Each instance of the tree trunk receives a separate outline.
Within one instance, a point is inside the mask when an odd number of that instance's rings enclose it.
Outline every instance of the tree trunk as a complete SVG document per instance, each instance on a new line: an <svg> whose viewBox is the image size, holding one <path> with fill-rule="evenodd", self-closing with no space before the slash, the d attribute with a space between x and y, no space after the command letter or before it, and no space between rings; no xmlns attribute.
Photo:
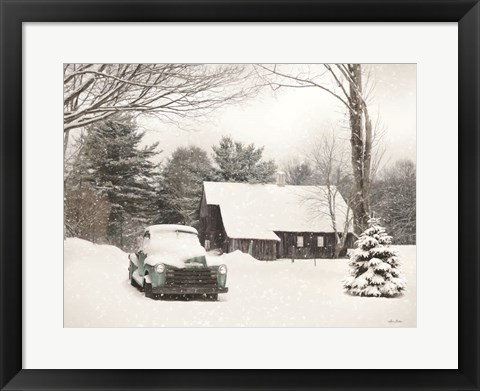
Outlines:
<svg viewBox="0 0 480 391"><path fill-rule="evenodd" d="M334 257L335 259L339 258L342 253L347 250L348 229L348 222L347 224L346 222L344 231L341 238L338 233L335 233L335 238L336 238L335 242Z"/></svg>
<svg viewBox="0 0 480 391"><path fill-rule="evenodd" d="M349 82L350 92L350 106L349 110L351 133L352 161L353 177L353 193L351 201L351 208L353 212L355 233L359 234L367 228L370 211L369 204L369 188L372 135L371 125L367 113L366 122L367 132L364 131L364 126L363 122L365 106L362 95L362 89L361 64L352 64L348 66L351 79Z"/></svg>
<svg viewBox="0 0 480 391"><path fill-rule="evenodd" d="M343 246L341 240L337 240L339 239L337 238L334 251L334 259L335 259L339 258L341 253L343 249Z"/></svg>

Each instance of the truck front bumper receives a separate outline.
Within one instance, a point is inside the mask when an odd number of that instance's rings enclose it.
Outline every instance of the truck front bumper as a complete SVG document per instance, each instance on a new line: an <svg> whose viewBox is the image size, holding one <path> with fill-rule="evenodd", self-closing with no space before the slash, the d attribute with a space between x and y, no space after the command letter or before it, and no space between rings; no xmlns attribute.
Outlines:
<svg viewBox="0 0 480 391"><path fill-rule="evenodd" d="M176 295L205 294L209 294L228 293L228 287L223 288L219 287L177 287L179 286L173 287L164 286L160 287L152 287L152 294L171 294Z"/></svg>

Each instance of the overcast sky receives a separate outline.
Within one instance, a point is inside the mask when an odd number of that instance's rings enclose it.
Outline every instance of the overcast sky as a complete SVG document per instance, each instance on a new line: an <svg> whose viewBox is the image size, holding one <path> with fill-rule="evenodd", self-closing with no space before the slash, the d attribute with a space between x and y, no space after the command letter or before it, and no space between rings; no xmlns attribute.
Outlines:
<svg viewBox="0 0 480 391"><path fill-rule="evenodd" d="M340 136L348 139L348 129L342 129L340 124L345 122L345 108L332 96L317 88L286 88L274 93L268 89L263 90L259 95L237 106L229 106L201 121L182 124L182 128L151 118L141 120L141 124L147 131L145 143L160 142L159 149L164 150L158 159L165 159L179 146L195 145L203 148L211 155L211 146L217 143L222 135L231 135L234 139L264 147L264 157L275 159L278 165L291 158L302 160L312 141L322 133L334 127ZM375 118L379 117L385 132L383 143L387 151L383 162L390 163L401 158L408 158L416 161L416 64L378 64L369 66L375 85L374 95L369 103L371 115Z"/></svg>

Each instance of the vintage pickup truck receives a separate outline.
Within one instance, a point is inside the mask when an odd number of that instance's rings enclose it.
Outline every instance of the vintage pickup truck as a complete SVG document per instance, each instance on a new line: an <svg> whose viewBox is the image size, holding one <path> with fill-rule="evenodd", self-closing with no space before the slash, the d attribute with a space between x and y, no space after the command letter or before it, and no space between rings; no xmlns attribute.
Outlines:
<svg viewBox="0 0 480 391"><path fill-rule="evenodd" d="M139 250L135 253L129 254L129 279L131 284L144 292L145 296L151 298L165 298L173 295L189 297L202 295L210 300L218 300L218 294L229 292L226 286L227 270L226 265L207 266L205 249L200 245L197 231L193 227L178 225L153 225L145 229Z"/></svg>

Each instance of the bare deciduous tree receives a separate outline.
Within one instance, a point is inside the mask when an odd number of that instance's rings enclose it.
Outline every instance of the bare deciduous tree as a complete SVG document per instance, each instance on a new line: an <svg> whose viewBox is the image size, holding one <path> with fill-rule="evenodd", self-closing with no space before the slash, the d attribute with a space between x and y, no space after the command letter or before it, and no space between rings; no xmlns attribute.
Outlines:
<svg viewBox="0 0 480 391"><path fill-rule="evenodd" d="M414 162L406 159L402 159L395 162L394 164L380 172L379 176L379 180L374 183L375 190L373 200L373 207L375 211L389 229L393 237L396 244L415 244L416 240L416 166Z"/></svg>
<svg viewBox="0 0 480 391"><path fill-rule="evenodd" d="M350 194L347 195L347 206L345 210L339 207L337 201L344 198L340 192L340 188L349 189L350 176L348 173L348 155L345 146L333 130L329 133L324 134L315 142L314 142L308 156L319 176L323 186L318 186L315 192L309 196L308 204L314 207L312 212L318 211L329 218L335 235L335 246L334 257L338 258L342 252L346 248L348 231L352 220L348 198L350 198Z"/></svg>
<svg viewBox="0 0 480 391"><path fill-rule="evenodd" d="M71 237L77 237L95 242L106 239L107 233L108 217L111 209L111 205L106 197L97 192L93 189L85 187L81 189L70 189L65 192L65 235Z"/></svg>
<svg viewBox="0 0 480 391"><path fill-rule="evenodd" d="M255 91L255 88L244 82L248 75L248 69L242 65L228 64L222 65L184 64L64 64L64 149L66 149L70 130L84 127L95 122L106 119L117 113L152 114L166 121L174 122L180 118L203 115L227 103L237 102Z"/></svg>
<svg viewBox="0 0 480 391"><path fill-rule="evenodd" d="M260 64L255 67L257 74L264 82L275 90L283 87L304 88L317 88L329 94L339 101L348 111L351 134L350 140L351 148L351 162L353 178L353 192L351 202L351 207L353 211L355 231L359 233L368 227L367 222L370 216L370 194L372 168L373 128L367 102L373 88L369 73L364 79L361 64L323 64L320 72L316 69L312 70L310 66L306 69L301 68L294 72L283 72L278 65L264 65Z"/></svg>

